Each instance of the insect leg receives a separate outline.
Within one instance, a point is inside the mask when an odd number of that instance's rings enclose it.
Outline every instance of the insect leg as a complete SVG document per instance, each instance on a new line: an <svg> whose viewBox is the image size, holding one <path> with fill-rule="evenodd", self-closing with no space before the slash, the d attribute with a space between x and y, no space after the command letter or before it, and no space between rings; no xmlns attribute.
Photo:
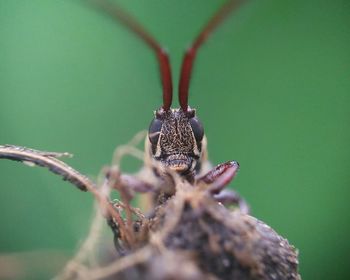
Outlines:
<svg viewBox="0 0 350 280"><path fill-rule="evenodd" d="M117 251L121 256L125 255L125 250L120 243L121 233L120 235L120 230L117 223L116 223L112 217L108 217L110 218L107 218L107 223L111 229L113 233L114 237L114 244Z"/></svg>
<svg viewBox="0 0 350 280"><path fill-rule="evenodd" d="M208 191L212 194L216 194L220 192L223 188L229 184L236 174L239 168L239 166L238 162L234 161L230 161L223 163L216 166L211 170L204 175L198 178L197 179L197 183L201 183L202 182L211 186L209 188Z"/></svg>
<svg viewBox="0 0 350 280"><path fill-rule="evenodd" d="M236 174L239 168L238 162L234 161L230 161L218 165L204 175L197 179L197 184L202 182L209 185L208 192L213 195L214 199L224 204L237 204L242 213L249 213L249 207L245 200L240 196L237 192L223 189L229 184Z"/></svg>
<svg viewBox="0 0 350 280"><path fill-rule="evenodd" d="M128 174L124 174L120 173L119 168L115 167L112 167L107 171L106 176L107 179L110 183L111 187L127 195L128 199L132 199L132 196L133 198L135 192L139 193L143 193L155 191L155 187L151 184L148 183L143 180L142 180L135 176Z"/></svg>
<svg viewBox="0 0 350 280"><path fill-rule="evenodd" d="M222 190L220 193L213 195L214 199L219 202L220 202L225 205L229 205L232 204L237 205L241 212L245 214L249 214L250 212L250 208L248 204L245 200L245 199L240 196L236 191L230 190Z"/></svg>

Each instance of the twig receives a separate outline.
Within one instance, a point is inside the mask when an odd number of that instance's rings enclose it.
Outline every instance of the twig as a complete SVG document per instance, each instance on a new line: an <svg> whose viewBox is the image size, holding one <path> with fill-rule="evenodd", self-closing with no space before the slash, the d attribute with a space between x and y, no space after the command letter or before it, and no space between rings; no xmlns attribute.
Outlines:
<svg viewBox="0 0 350 280"><path fill-rule="evenodd" d="M40 151L19 146L9 145L0 146L0 158L13 160L15 161L19 161L30 166L35 166L35 165L48 168L52 172L64 178L62 179L68 181L83 191L87 191L89 189L95 188L94 183L90 181L87 177L83 175L63 162L57 159L57 157L67 156L71 156L71 154L67 153L48 152L44 151Z"/></svg>
<svg viewBox="0 0 350 280"><path fill-rule="evenodd" d="M99 203L103 210L104 213L105 211L116 220L121 230L123 236L127 241L131 239L128 236L124 222L120 214L116 211L107 198L101 195L95 184L91 180L63 162L57 159L57 157L70 154L66 153L46 152L13 145L0 146L0 159L8 159L21 162L31 166L35 165L48 168L52 172L60 176L65 180L71 183L83 191L87 191L91 192Z"/></svg>

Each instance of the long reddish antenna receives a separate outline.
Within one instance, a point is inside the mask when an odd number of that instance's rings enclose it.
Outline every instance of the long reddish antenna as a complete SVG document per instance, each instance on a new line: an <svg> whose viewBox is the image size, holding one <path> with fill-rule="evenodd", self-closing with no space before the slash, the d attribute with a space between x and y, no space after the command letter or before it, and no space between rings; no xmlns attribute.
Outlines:
<svg viewBox="0 0 350 280"><path fill-rule="evenodd" d="M189 86L193 65L196 55L198 49L205 41L208 37L214 30L234 9L239 7L245 0L230 0L224 4L218 11L209 21L206 26L205 26L192 44L187 50L184 55L181 71L179 85L179 102L181 107L183 111L187 111L188 105L188 98Z"/></svg>
<svg viewBox="0 0 350 280"><path fill-rule="evenodd" d="M162 84L163 94L163 110L169 110L172 102L172 94L173 90L169 57L167 53L151 35L133 18L119 7L106 0L93 0L89 2L91 2L99 8L108 14L122 23L131 30L147 44L155 53L157 57L159 63L161 80Z"/></svg>

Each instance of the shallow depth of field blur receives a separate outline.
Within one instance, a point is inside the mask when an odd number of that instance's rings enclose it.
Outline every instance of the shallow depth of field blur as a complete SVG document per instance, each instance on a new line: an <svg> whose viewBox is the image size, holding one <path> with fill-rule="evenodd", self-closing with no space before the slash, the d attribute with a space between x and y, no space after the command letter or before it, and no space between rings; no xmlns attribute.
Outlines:
<svg viewBox="0 0 350 280"><path fill-rule="evenodd" d="M242 168L232 185L247 199L252 208L253 215L266 222L300 250L300 271L303 279L346 279L349 274L350 226L349 221L350 169L350 2L346 0L285 0L250 1L227 20L199 51L190 90L190 105L196 108L206 130L210 159L215 164L233 159L239 161ZM75 157L65 161L94 179L102 166L109 163L115 147L125 143L137 132L148 127L155 109L161 106L161 94L157 64L153 53L139 40L118 23L78 1L5 0L0 2L0 144L15 144L43 150L72 152ZM81 192L44 169L32 168L13 162L1 160L0 165L0 270L18 271L18 278L47 279L60 269L81 243L88 230L92 212L91 194ZM182 53L203 25L223 1L154 0L150 1L125 0L118 2L139 20L171 53L175 93L173 106L177 107L177 83ZM141 164L135 160L125 161L125 171L135 171Z"/></svg>

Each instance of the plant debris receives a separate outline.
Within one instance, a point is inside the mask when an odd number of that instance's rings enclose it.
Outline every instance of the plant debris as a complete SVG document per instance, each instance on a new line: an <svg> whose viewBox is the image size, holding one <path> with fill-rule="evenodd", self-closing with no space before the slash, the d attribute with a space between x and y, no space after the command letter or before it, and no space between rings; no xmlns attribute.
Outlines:
<svg viewBox="0 0 350 280"><path fill-rule="evenodd" d="M174 177L175 186L174 195L167 196L159 190L156 195L161 197L150 212L144 213L130 205L131 196L123 194L124 188L117 188L123 201L112 201L106 188L111 186L107 179L99 188L84 176L56 158L66 154L42 152L21 147L0 145L0 158L28 162L45 167L82 189L93 193L97 202L114 233L117 252L102 263L93 265L88 261L88 255L96 253L96 239L99 238L95 228L90 234L89 240L72 260L67 265L63 273L56 279L194 279L219 279L262 280L273 279L288 280L301 279L298 273L298 257L296 249L263 222L237 209L231 209L216 201L202 185L196 185ZM66 175L74 174L74 179ZM96 235L91 237L92 232ZM100 220L102 215L98 214Z"/></svg>

